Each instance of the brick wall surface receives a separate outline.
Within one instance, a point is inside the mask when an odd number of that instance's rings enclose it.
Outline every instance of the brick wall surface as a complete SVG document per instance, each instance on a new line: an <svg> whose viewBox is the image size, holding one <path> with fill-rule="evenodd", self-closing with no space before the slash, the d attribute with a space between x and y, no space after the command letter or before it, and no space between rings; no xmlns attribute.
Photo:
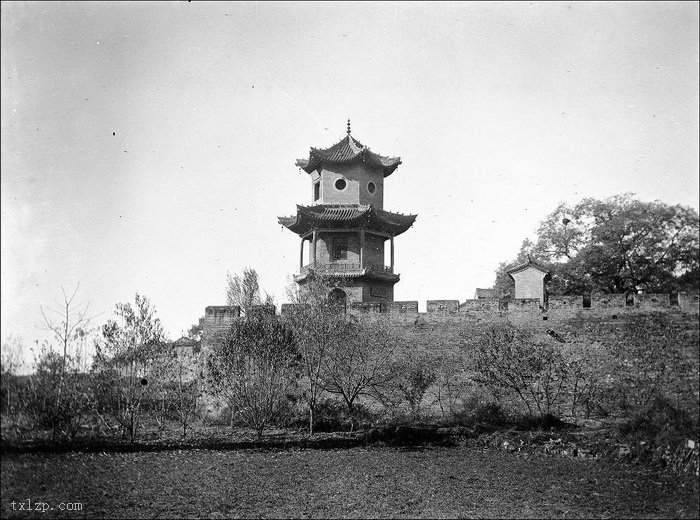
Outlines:
<svg viewBox="0 0 700 520"><path fill-rule="evenodd" d="M700 295L696 293L697 294L693 294L679 293L678 298L679 304L682 309L694 310L693 309L697 310L700 303Z"/></svg>
<svg viewBox="0 0 700 520"><path fill-rule="evenodd" d="M564 310L574 309L579 310L583 308L583 296L550 296L548 300L548 305L549 311Z"/></svg>
<svg viewBox="0 0 700 520"><path fill-rule="evenodd" d="M388 302L383 304L383 308L384 312L391 314L397 314L410 315L415 318L418 313L418 301L396 301L394 302Z"/></svg>
<svg viewBox="0 0 700 520"><path fill-rule="evenodd" d="M670 294L634 294L633 297L634 306L640 308L657 308L661 307L664 308L670 306Z"/></svg>
<svg viewBox="0 0 700 520"><path fill-rule="evenodd" d="M605 294L601 295L591 295L591 308L621 308L626 306L626 296L623 294Z"/></svg>
<svg viewBox="0 0 700 520"><path fill-rule="evenodd" d="M427 312L430 313L455 314L459 312L459 300L428 300L426 304Z"/></svg>
<svg viewBox="0 0 700 520"><path fill-rule="evenodd" d="M377 314L381 312L381 302L352 302L347 307L347 312L350 314Z"/></svg>
<svg viewBox="0 0 700 520"><path fill-rule="evenodd" d="M202 345L205 347L210 346L218 337L226 332L230 327L234 320L240 317L240 307L236 306L208 306L205 310L202 331Z"/></svg>

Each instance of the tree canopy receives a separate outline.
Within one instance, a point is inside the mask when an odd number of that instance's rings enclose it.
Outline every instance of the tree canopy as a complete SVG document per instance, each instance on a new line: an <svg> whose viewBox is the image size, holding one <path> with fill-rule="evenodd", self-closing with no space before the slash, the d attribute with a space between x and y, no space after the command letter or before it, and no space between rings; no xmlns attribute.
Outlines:
<svg viewBox="0 0 700 520"><path fill-rule="evenodd" d="M619 293L642 291L649 293L663 293L679 291L697 291L699 286L699 214L692 208L655 201L645 202L635 199L632 194L622 194L602 200L587 198L572 206L562 203L539 225L536 242L525 238L515 261L500 263L494 286L498 295L504 297L512 296L512 281L506 272L509 268L527 261L528 256L552 270L552 278L547 290L550 294Z"/></svg>

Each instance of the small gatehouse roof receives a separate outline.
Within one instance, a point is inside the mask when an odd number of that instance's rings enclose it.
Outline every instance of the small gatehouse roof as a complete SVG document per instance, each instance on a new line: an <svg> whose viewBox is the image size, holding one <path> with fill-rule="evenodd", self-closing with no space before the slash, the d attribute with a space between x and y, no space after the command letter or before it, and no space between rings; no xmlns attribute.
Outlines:
<svg viewBox="0 0 700 520"><path fill-rule="evenodd" d="M546 275L550 275L550 270L538 263L534 261L529 257L527 262L519 265L505 271L510 275L524 271L529 268L533 268L540 271Z"/></svg>

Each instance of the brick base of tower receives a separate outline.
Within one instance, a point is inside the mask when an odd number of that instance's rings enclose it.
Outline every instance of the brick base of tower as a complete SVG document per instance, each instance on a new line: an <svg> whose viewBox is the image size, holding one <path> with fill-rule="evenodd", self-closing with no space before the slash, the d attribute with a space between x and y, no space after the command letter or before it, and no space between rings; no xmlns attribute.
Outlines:
<svg viewBox="0 0 700 520"><path fill-rule="evenodd" d="M373 302L385 302L389 303L394 301L394 287L395 281L391 281L359 279L341 279L330 283L332 288L342 290L345 295L346 303ZM300 284L303 291L304 284L304 280Z"/></svg>

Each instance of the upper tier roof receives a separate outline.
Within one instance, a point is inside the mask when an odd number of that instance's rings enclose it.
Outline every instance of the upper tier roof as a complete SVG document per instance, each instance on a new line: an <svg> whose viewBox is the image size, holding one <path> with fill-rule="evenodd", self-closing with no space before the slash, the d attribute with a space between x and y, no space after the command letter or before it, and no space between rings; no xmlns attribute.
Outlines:
<svg viewBox="0 0 700 520"><path fill-rule="evenodd" d="M418 215L405 215L376 209L369 205L359 205L320 204L312 206L297 205L297 215L288 217L278 217L279 223L301 236L317 228L361 228L383 232L395 237L409 229Z"/></svg>
<svg viewBox="0 0 700 520"><path fill-rule="evenodd" d="M359 163L364 163L370 166L380 169L385 177L389 176L401 163L400 157L384 157L373 152L367 147L363 145L348 133L342 140L326 149L310 148L309 159L298 159L295 164L308 173L318 170L325 165L347 165Z"/></svg>

